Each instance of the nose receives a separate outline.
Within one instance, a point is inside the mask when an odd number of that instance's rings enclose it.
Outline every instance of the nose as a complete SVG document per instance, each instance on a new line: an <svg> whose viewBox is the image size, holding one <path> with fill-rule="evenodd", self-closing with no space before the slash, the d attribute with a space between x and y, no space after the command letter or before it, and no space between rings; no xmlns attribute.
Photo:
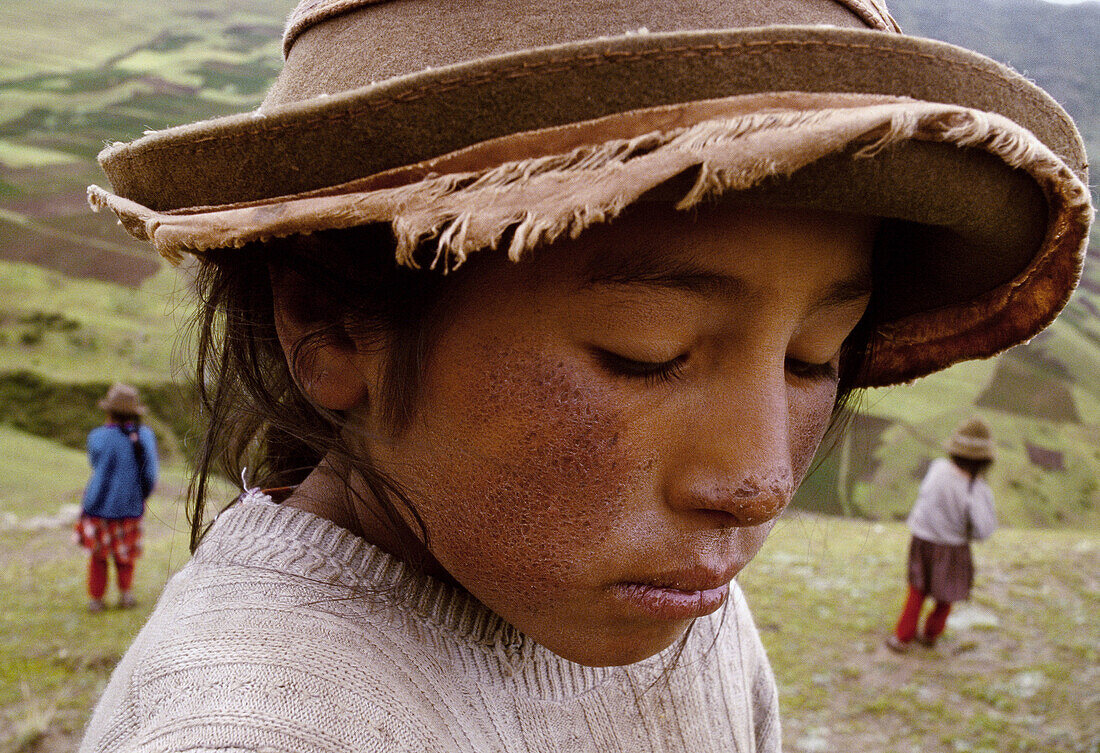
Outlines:
<svg viewBox="0 0 1100 753"><path fill-rule="evenodd" d="M785 376L780 368L777 377L757 374L736 380L726 388L716 391L682 414L681 439L666 468L665 499L673 508L702 516L723 527L744 527L760 525L776 518L789 503L795 491L789 437L789 415Z"/></svg>

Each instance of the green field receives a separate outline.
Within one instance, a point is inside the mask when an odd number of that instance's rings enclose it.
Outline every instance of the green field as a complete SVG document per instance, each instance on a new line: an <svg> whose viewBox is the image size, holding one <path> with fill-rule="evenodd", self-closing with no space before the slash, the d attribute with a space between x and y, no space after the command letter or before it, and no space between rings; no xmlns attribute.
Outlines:
<svg viewBox="0 0 1100 753"><path fill-rule="evenodd" d="M176 272L167 267L135 289L96 280L70 278L33 265L0 261L0 373L29 369L50 375L53 379L72 382L100 378L142 382L163 381L174 374L173 357L184 318L174 292L183 283Z"/></svg>
<svg viewBox="0 0 1100 753"><path fill-rule="evenodd" d="M905 594L904 565L908 534L900 524L876 524L810 516L793 516L782 521L759 556L739 579L746 590L779 681L786 752L871 751L878 753L945 751L1094 753L1100 745L1100 635L1100 535L1018 529L999 531L990 542L975 547L976 581L971 601L956 605L946 633L934 650L918 649L901 657L888 652L882 642L897 618Z"/></svg>
<svg viewBox="0 0 1100 753"><path fill-rule="evenodd" d="M0 752L73 751L79 731L110 670L142 623L169 574L187 560L187 524L181 501L187 484L187 470L178 462L166 464L146 516L147 552L139 564L134 590L141 609L123 612L113 611L93 618L84 611L86 555L71 542L71 521L78 510L80 495L89 473L84 453L0 426L0 452L6 460L0 473L0 586L5 594L0 609ZM226 484L215 493L228 501L234 494Z"/></svg>

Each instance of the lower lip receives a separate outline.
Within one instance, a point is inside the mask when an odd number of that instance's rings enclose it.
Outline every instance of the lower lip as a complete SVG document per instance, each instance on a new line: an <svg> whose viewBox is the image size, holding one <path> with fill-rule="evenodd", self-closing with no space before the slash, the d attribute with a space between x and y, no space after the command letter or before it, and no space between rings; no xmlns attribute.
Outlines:
<svg viewBox="0 0 1100 753"><path fill-rule="evenodd" d="M655 618L666 620L681 620L698 618L713 613L725 602L729 592L728 583L717 588L697 591L690 591L632 583L616 585L614 589L617 597Z"/></svg>

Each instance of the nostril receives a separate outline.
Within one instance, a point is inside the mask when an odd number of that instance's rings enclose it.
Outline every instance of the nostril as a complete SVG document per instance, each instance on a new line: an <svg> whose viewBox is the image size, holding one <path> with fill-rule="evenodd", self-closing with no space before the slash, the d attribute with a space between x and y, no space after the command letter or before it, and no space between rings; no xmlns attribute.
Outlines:
<svg viewBox="0 0 1100 753"><path fill-rule="evenodd" d="M725 526L753 526L765 523L777 517L785 508L793 496L794 484L789 474L746 477L736 482L696 483L691 490L692 507L710 513Z"/></svg>

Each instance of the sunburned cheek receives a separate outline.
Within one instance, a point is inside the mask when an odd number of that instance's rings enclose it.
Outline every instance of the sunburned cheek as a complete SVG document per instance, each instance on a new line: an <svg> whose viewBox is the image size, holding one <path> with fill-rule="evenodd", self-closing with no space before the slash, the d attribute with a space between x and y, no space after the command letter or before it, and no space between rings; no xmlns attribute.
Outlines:
<svg viewBox="0 0 1100 753"><path fill-rule="evenodd" d="M792 471L796 485L800 484L804 478L827 430L832 417L832 412L835 399L835 389L821 389L819 394L814 395L800 410L792 412L789 425Z"/></svg>
<svg viewBox="0 0 1100 753"><path fill-rule="evenodd" d="M606 391L585 377L582 366L548 361L538 353L507 349L483 356L481 383L463 390L465 404L456 439L467 439L465 468L454 468L447 495L452 511L439 523L451 530L439 530L432 545L441 561L469 590L491 606L512 616L538 613L548 600L575 581L575 574L589 569L597 547L623 511L631 473L620 437L621 423Z"/></svg>

